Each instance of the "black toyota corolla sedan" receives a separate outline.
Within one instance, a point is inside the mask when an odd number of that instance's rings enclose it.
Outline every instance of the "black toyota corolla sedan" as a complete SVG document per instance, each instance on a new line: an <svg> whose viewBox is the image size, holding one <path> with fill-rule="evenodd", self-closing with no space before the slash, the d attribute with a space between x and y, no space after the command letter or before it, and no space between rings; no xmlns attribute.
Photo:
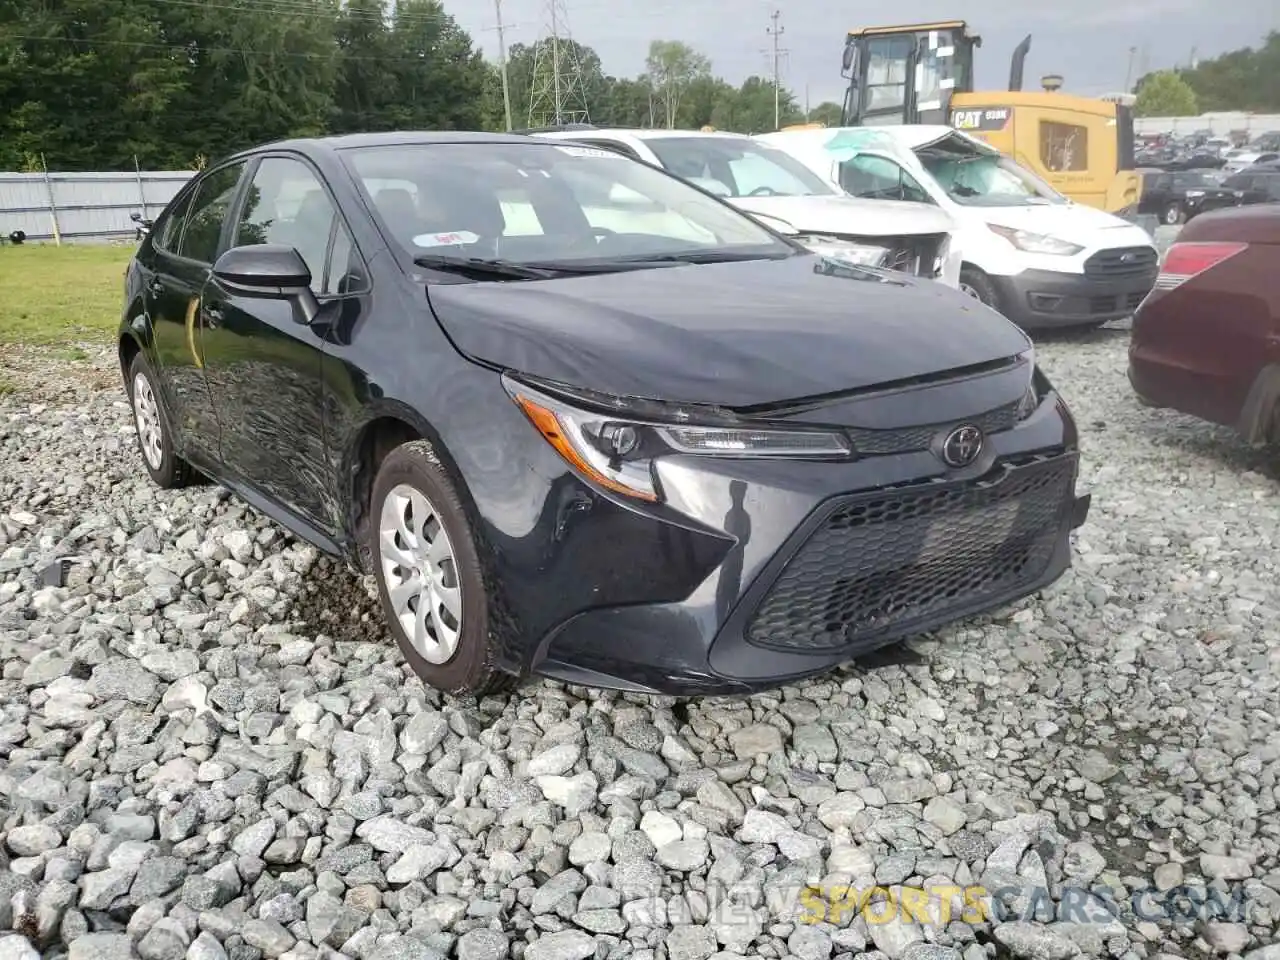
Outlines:
<svg viewBox="0 0 1280 960"><path fill-rule="evenodd" d="M999 314L940 284L815 255L709 194L665 172L607 151L517 135L389 133L277 143L240 153L200 173L149 228L127 273L119 356L147 472L163 488L210 476L297 535L375 577L391 634L423 680L451 693L493 691L535 673L593 686L684 695L745 692L823 672L865 650L1028 595L1068 568L1069 534L1086 516L1088 497L1076 497L1077 433L1067 407L1036 367L1029 340Z"/></svg>

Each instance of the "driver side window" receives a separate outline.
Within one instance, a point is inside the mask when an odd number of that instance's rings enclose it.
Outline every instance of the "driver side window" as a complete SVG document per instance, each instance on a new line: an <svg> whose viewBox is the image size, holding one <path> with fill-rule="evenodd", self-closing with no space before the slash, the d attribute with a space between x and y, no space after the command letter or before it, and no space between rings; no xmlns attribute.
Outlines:
<svg viewBox="0 0 1280 960"><path fill-rule="evenodd" d="M930 203L931 199L919 183L898 164L883 157L863 154L840 164L840 183L845 192L856 197Z"/></svg>
<svg viewBox="0 0 1280 960"><path fill-rule="evenodd" d="M295 248L310 269L313 291L322 294L326 253L335 215L334 207L314 173L301 161L284 157L267 157L261 161L250 185L237 231L235 245L280 244Z"/></svg>

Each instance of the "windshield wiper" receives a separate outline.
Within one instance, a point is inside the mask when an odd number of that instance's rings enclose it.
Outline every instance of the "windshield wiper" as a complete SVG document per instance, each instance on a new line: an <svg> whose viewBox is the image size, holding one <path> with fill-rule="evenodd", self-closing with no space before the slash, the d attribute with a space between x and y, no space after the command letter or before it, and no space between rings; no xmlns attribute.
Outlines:
<svg viewBox="0 0 1280 960"><path fill-rule="evenodd" d="M450 257L441 255L423 254L414 257L414 263L419 266L449 272L507 279L552 279L563 271L527 266L510 261L495 259Z"/></svg>
<svg viewBox="0 0 1280 960"><path fill-rule="evenodd" d="M688 251L690 252L662 254L638 257L631 259L619 259L619 263L631 264L650 263L675 263L704 264L752 261L766 259L781 259L795 254L789 252L785 254L761 253L738 253L723 251Z"/></svg>

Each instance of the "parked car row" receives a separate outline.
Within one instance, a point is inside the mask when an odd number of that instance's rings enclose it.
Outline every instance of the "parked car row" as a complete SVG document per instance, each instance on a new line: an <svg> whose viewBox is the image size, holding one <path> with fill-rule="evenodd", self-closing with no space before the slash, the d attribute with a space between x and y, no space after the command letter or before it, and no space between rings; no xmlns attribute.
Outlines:
<svg viewBox="0 0 1280 960"><path fill-rule="evenodd" d="M1077 494L1078 433L1068 408L1037 364L1028 335L993 309L912 265L849 253L866 239L844 209L892 212L885 229L907 237L911 210L945 216L938 201L828 196L783 151L732 141L654 143L653 155L720 184L709 191L614 148L523 135L389 133L274 143L225 158L191 179L147 231L128 269L118 349L145 469L162 488L213 478L302 538L374 577L390 634L423 680L445 691L478 693L503 688L533 673L585 684L682 695L745 692L821 673L863 651L1029 595L1070 566L1070 533L1086 519L1090 498ZM1011 248L1049 242L1030 228L1003 227ZM1072 249L1027 256L1078 258Z"/></svg>
<svg viewBox="0 0 1280 960"><path fill-rule="evenodd" d="M1238 174L1224 175L1219 171L1187 171L1171 172L1156 170L1143 171L1143 188L1139 204L1139 212L1155 215L1164 223L1170 225L1182 223L1201 213L1225 207L1280 201L1280 162L1259 162L1251 165Z"/></svg>
<svg viewBox="0 0 1280 960"><path fill-rule="evenodd" d="M612 150L659 165L753 213L788 222L812 244L819 232L830 242L877 243L893 251L892 258L865 261L879 264L923 262L918 253L905 254L907 229L950 232L949 256L938 276L1027 329L1092 326L1130 315L1155 282L1158 254L1150 234L1133 224L1099 210L1071 202L1030 171L977 138L945 126L919 125L881 128L796 129L752 137L728 133L575 128L536 134ZM821 201L814 178L821 178L832 197ZM823 244L812 248L835 252Z"/></svg>

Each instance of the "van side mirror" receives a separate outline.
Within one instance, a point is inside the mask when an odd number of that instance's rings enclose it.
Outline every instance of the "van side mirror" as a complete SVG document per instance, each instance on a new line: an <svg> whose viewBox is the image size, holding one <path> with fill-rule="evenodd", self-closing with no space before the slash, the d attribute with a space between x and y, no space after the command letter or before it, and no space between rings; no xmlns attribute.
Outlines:
<svg viewBox="0 0 1280 960"><path fill-rule="evenodd" d="M302 308L299 322L310 324L319 312L319 305L311 288L312 277L308 266L294 247L278 244L252 244L231 248L224 252L213 266L213 275L234 293L248 297L293 300Z"/></svg>

